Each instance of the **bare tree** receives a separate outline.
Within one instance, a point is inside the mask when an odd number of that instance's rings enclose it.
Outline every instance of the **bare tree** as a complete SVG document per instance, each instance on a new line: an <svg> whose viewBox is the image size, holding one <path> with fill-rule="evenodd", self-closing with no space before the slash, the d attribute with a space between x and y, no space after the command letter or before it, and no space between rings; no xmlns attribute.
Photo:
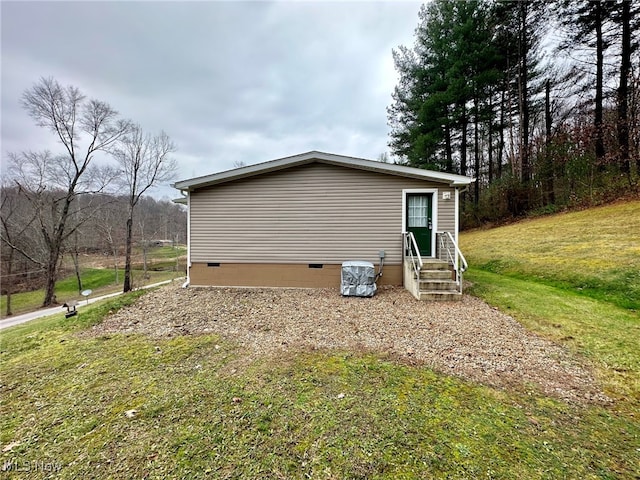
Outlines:
<svg viewBox="0 0 640 480"><path fill-rule="evenodd" d="M64 148L61 155L53 155L49 152L35 152L27 151L10 155L13 179L37 212L38 226L47 249L46 262L46 285L43 306L53 304L55 283L59 261L64 241L74 232L75 228L69 225L72 202L83 193L99 191L104 184L106 169L97 168L91 163L96 153L107 150L132 127L130 122L119 119L117 112L106 103L93 99L89 100L74 86L62 87L54 78L42 78L33 87L25 91L21 100L22 105L39 126L46 128L55 135Z"/></svg>
<svg viewBox="0 0 640 480"><path fill-rule="evenodd" d="M6 316L12 315L11 295L13 290L14 281L14 264L16 260L16 253L21 254L31 261L31 256L26 253L28 249L25 244L26 239L35 219L32 213L24 210L24 204L20 201L18 189L6 184L0 188L0 240L4 246L2 250L3 272L3 279L2 284L6 293Z"/></svg>
<svg viewBox="0 0 640 480"><path fill-rule="evenodd" d="M96 230L99 234L102 241L106 243L113 260L114 278L117 285L119 282L119 269L118 260L120 252L120 248L124 242L124 235L122 231L121 213L124 206L119 198L107 197L104 202L104 204L97 215L94 220L94 225Z"/></svg>
<svg viewBox="0 0 640 480"><path fill-rule="evenodd" d="M149 278L148 271L148 253L151 242L150 238L151 238L157 234L157 231L149 235L149 231L148 224L152 222L147 222L148 218L148 212L142 212L142 214L138 216L139 240L140 245L142 249L142 259L143 277L145 280Z"/></svg>
<svg viewBox="0 0 640 480"><path fill-rule="evenodd" d="M383 152L378 155L377 160L378 161L382 163L390 163L389 156L387 152Z"/></svg>
<svg viewBox="0 0 640 480"><path fill-rule="evenodd" d="M133 227L133 216L135 208L143 194L152 187L173 177L176 169L176 162L170 155L176 148L166 133L162 132L155 136L145 134L140 126L135 125L129 133L121 138L113 153L121 169L122 179L128 202L128 213L126 225L126 242L124 279L123 292L131 291L131 258Z"/></svg>

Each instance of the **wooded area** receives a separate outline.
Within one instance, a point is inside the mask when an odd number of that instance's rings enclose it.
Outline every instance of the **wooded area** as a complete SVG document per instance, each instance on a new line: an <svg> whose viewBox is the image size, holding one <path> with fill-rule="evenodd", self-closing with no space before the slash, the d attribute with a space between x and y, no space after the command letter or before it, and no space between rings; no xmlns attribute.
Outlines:
<svg viewBox="0 0 640 480"><path fill-rule="evenodd" d="M63 243L56 272L56 280L68 275L78 275L87 258L94 259L101 256L104 260L102 264L109 265L112 270L123 271L126 246L128 198L104 194L84 195L81 201L74 202L68 228L73 231ZM44 288L47 280L46 267L49 254L49 247L44 239L36 212L17 187L7 186L1 189L2 230L1 267L0 282L2 286L2 295ZM137 260L138 264L144 260L144 252L153 246L182 245L186 244L186 209L168 200L157 200L149 196L145 196L139 201L133 221L132 240L142 253ZM63 192L49 192L52 207L56 195L61 196Z"/></svg>
<svg viewBox="0 0 640 480"><path fill-rule="evenodd" d="M7 295L7 315L11 311L10 294L18 288L32 289L45 287L43 307L55 302L55 282L59 279L63 256L71 256L79 279L79 254L88 252L110 254L117 260L121 249L125 249L124 291L130 290L131 248L135 236L144 248L150 240L161 239L177 243L186 242L186 213L183 207L168 201L159 201L142 196L152 187L171 178L175 170L175 162L170 155L176 149L164 131L157 135L146 134L139 125L119 117L118 112L105 102L87 98L74 86L62 86L54 78L43 78L23 93L20 103L37 125L51 132L62 146L60 153L27 150L9 153L9 165L3 176L0 204L1 221L2 293Z"/></svg>
<svg viewBox="0 0 640 480"><path fill-rule="evenodd" d="M587 203L597 203L638 191L640 172L640 81L638 35L640 2L635 0L597 1L581 0L461 1L435 0L422 6L413 47L400 46L393 55L400 78L388 111L392 152L404 164L476 177L477 181L463 200L463 220L466 227L540 211L544 212Z"/></svg>

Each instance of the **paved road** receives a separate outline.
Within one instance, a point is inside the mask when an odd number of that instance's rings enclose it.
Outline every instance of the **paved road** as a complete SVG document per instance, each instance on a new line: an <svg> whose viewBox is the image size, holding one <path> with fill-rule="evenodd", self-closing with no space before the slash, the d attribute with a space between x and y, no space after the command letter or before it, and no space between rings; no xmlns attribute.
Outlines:
<svg viewBox="0 0 640 480"><path fill-rule="evenodd" d="M0 330L6 328L27 322L34 319L57 314L63 315L66 311L60 306L47 308L23 314L9 317L0 320ZM79 301L77 308L108 298L120 295L123 292L114 293L88 299L88 303L86 300ZM143 288L152 288L173 282L171 280L167 280L142 287Z"/></svg>

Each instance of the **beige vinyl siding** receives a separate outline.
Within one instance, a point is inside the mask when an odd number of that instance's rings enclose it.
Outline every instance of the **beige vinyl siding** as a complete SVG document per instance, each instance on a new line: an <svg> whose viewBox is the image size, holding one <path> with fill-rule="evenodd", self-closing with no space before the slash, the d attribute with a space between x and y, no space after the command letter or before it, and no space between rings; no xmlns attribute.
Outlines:
<svg viewBox="0 0 640 480"><path fill-rule="evenodd" d="M455 235L455 229L456 225L455 218L455 189L446 187L447 188L439 188L438 195L439 195L438 202L438 221L437 230L440 232L448 231ZM445 191L451 191L450 200L442 200L442 193Z"/></svg>
<svg viewBox="0 0 640 480"><path fill-rule="evenodd" d="M191 262L265 263L340 263L347 260L361 259L377 263L379 250L385 250L387 264L400 264L402 256L402 189L439 188L437 183L319 163L313 163L202 189L191 192L190 208L191 222ZM438 210L438 230L454 231L455 213L454 189L446 187L452 193L451 200L443 201L439 189Z"/></svg>

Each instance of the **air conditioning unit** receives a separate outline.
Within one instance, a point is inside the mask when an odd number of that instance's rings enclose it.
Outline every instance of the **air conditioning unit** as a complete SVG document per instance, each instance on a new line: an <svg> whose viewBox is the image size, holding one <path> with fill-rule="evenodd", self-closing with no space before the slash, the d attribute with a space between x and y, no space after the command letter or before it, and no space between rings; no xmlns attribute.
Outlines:
<svg viewBox="0 0 640 480"><path fill-rule="evenodd" d="M341 295L347 296L372 297L376 291L376 275L373 263L364 261L347 261L342 263L341 278Z"/></svg>

